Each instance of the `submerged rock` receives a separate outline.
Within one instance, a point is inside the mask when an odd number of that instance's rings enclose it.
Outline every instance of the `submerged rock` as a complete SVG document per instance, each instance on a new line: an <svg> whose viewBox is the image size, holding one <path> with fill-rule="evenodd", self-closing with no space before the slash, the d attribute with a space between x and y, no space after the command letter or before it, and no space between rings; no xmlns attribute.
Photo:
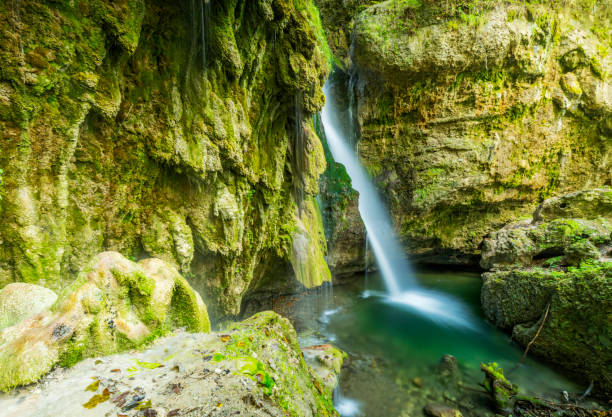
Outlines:
<svg viewBox="0 0 612 417"><path fill-rule="evenodd" d="M321 378L320 370L336 379L343 354L330 346L323 349L310 349L338 359L327 366L319 360L316 372L306 364L299 349L296 333L287 320L271 312L263 312L220 332L188 334L181 331L157 341L145 350L86 360L69 369L58 369L36 386L24 388L11 393L0 395L0 408L6 417L49 417L81 415L85 413L89 416L123 415L132 416L195 416L215 415L323 417L337 415L333 408L332 391L335 384L329 384Z"/></svg>
<svg viewBox="0 0 612 417"><path fill-rule="evenodd" d="M453 355L445 354L440 360L438 364L438 371L439 375L445 378L450 377L456 377L460 376L460 372L457 359Z"/></svg>
<svg viewBox="0 0 612 417"><path fill-rule="evenodd" d="M57 295L52 291L46 288L36 285L24 283L13 283L5 286L0 292L0 330L13 325L25 319L48 309L54 304L57 299Z"/></svg>
<svg viewBox="0 0 612 417"><path fill-rule="evenodd" d="M0 391L36 381L56 365L70 366L85 358L103 354L109 354L139 346L173 329L183 327L193 332L210 331L210 326L206 308L200 297L174 268L159 259L147 259L137 263L128 260L117 252L105 252L95 257L81 273L75 283L66 289L52 309L44 311L0 331Z"/></svg>
<svg viewBox="0 0 612 417"><path fill-rule="evenodd" d="M462 413L458 410L454 409L442 404L429 404L423 410L427 416L434 417L462 417Z"/></svg>

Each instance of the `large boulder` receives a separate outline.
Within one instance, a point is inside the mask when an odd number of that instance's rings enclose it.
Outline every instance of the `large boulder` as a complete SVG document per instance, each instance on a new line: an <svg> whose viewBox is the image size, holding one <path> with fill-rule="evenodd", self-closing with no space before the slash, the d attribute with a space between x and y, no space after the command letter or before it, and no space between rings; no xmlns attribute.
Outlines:
<svg viewBox="0 0 612 417"><path fill-rule="evenodd" d="M57 296L54 292L41 286L25 283L10 283L0 290L0 330L13 325L25 319L48 309L56 302Z"/></svg>
<svg viewBox="0 0 612 417"><path fill-rule="evenodd" d="M607 259L612 241L612 189L599 189L576 192L546 200L537 208L531 221L527 220L512 223L499 230L488 235L483 241L480 264L484 269L503 268L522 266L542 265L546 266L577 265L586 260Z"/></svg>
<svg viewBox="0 0 612 417"><path fill-rule="evenodd" d="M481 297L483 309L487 318L500 328L508 330L519 344L525 347L535 338L529 351L554 363L574 374L580 380L587 384L592 381L600 394L612 394L612 302L612 262L583 263L581 267L571 267L566 271L553 271L549 269L536 267L484 273Z"/></svg>
<svg viewBox="0 0 612 417"><path fill-rule="evenodd" d="M492 270L483 274L481 297L484 313L495 325L512 333L513 338L524 347L531 343L530 351L564 368L586 383L593 382L598 392L604 396L612 393L612 287L612 261L609 256L612 233L608 200L609 190L592 190L560 196L544 201L536 211L533 222L520 222L493 233L485 240L481 265ZM580 216L585 218L557 218L565 215Z"/></svg>
<svg viewBox="0 0 612 417"><path fill-rule="evenodd" d="M95 257L87 268L83 270L74 284L67 288L53 308L37 314L1 331L0 336L0 390L7 390L13 387L36 381L56 365L70 366L87 357L109 354L139 346L176 328L183 328L195 332L205 332L211 330L206 308L199 295L175 269L159 259L147 259L137 263L130 261L117 252L105 252Z"/></svg>
<svg viewBox="0 0 612 417"><path fill-rule="evenodd" d="M58 369L36 386L23 388L9 394L0 395L0 407L6 417L49 417L81 415L85 413L89 416L125 415L134 416L183 416L192 417L209 415L222 416L278 416L315 417L336 416L333 406L332 396L343 355L331 346L308 348L308 356L318 363L315 369L307 365L299 348L295 331L287 320L272 312L263 312L220 332L188 334L181 332L157 341L146 350L115 355L98 359L88 359L69 369Z"/></svg>

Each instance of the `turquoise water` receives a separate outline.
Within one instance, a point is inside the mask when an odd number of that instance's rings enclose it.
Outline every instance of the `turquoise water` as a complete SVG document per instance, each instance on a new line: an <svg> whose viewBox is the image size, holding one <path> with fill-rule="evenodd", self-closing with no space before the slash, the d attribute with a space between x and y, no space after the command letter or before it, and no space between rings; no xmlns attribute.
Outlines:
<svg viewBox="0 0 612 417"><path fill-rule="evenodd" d="M356 401L360 413L344 415L358 415L372 417L423 416L422 408L429 403L443 403L461 410L464 416L494 416L493 411L479 384L483 379L479 366L481 362L496 362L504 368L510 380L532 395L559 400L562 391L579 394L586 388L575 384L551 368L529 357L516 369L523 352L509 337L488 323L482 315L480 308L480 278L477 273L419 271L416 277L425 289L437 290L459 301L470 316L472 328L451 327L432 320L420 312L389 302L382 290L383 286L377 274L370 274L366 283L364 277L357 277L349 284L334 287L333 294L318 292L292 304L292 316L297 319L297 327L304 344L331 341L349 354L341 379L342 396ZM439 365L442 355L453 355L457 360L460 372L454 376L442 376Z"/></svg>

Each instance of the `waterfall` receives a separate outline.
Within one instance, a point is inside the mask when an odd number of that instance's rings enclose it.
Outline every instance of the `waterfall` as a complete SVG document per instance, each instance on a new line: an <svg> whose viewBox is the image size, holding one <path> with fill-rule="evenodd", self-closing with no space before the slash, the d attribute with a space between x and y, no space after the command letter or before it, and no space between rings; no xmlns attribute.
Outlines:
<svg viewBox="0 0 612 417"><path fill-rule="evenodd" d="M349 120L348 126L342 120L338 106L334 96L334 87L329 79L323 90L327 99L326 103L321 113L321 120L326 140L335 161L344 165L352 181L353 188L359 192L359 211L366 228L368 243L372 250L388 294L388 301L411 310L440 323L463 327L474 328L471 316L463 304L451 297L433 291L420 288L417 282L411 265L405 254L404 250L395 234L390 217L375 187L350 144L354 120ZM356 115L349 114L351 119Z"/></svg>
<svg viewBox="0 0 612 417"><path fill-rule="evenodd" d="M321 113L321 118L329 148L335 161L343 164L351 178L353 186L359 193L359 210L366 229L369 243L374 253L388 292L393 296L400 295L402 287L414 283L413 271L405 256L403 249L396 239L390 219L377 191L365 170L359 162L353 150L344 139L342 127L332 95L332 90L328 82L324 88L324 92L328 100Z"/></svg>

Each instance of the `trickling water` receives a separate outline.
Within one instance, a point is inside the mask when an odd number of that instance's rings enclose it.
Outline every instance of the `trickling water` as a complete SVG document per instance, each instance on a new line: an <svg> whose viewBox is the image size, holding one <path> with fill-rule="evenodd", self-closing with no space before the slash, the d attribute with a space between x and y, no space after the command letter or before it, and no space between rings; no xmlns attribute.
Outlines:
<svg viewBox="0 0 612 417"><path fill-rule="evenodd" d="M206 43L206 36L207 28L210 23L210 0L202 0L201 7L201 34L203 70L206 73L207 66Z"/></svg>
<svg viewBox="0 0 612 417"><path fill-rule="evenodd" d="M367 232L366 230L365 249L365 257L364 255L365 261L364 271L365 275L364 286L366 291L370 290L369 289L368 282L368 271L369 267L368 263L369 259L368 253L369 249L368 239Z"/></svg>
<svg viewBox="0 0 612 417"><path fill-rule="evenodd" d="M298 91L295 95L294 109L295 113L295 137L293 150L294 164L294 177L296 194L296 201L298 208L301 214L301 204L304 199L304 182L302 177L305 167L305 150L303 124L303 106L302 108L303 95L302 91Z"/></svg>
<svg viewBox="0 0 612 417"><path fill-rule="evenodd" d="M333 392L333 399L335 406L336 411L343 417L355 417L360 415L360 405L358 401L348 398L344 396L341 389L339 384Z"/></svg>
<svg viewBox="0 0 612 417"><path fill-rule="evenodd" d="M414 277L414 273L401 245L395 235L390 218L377 191L353 150L347 142L350 140L352 119L347 127L342 123L332 87L329 81L323 88L327 101L321 113L321 119L328 145L335 161L344 165L352 181L352 185L359 193L359 210L367 232L367 236L389 295L388 302L416 311L432 320L445 324L473 328L471 315L462 304L452 298L436 292L419 288Z"/></svg>

